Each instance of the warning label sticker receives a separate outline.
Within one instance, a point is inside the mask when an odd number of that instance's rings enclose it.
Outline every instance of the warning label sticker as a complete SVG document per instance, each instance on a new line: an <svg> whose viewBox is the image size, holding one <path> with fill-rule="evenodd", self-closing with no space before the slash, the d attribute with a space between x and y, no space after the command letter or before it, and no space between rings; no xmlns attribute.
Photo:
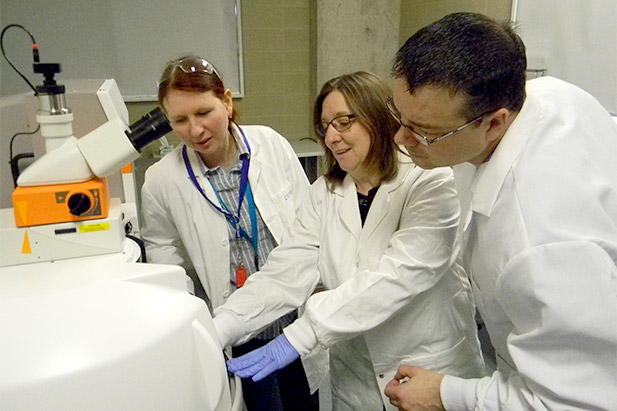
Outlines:
<svg viewBox="0 0 617 411"><path fill-rule="evenodd" d="M109 231L110 229L110 224L108 223L101 223L97 224L83 225L79 227L79 232L82 233L88 233L104 231Z"/></svg>

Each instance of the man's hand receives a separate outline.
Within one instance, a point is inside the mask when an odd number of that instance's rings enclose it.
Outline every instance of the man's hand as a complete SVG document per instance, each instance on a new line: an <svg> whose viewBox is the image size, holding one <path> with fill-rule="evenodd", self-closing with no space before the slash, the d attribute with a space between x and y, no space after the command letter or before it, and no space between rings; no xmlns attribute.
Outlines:
<svg viewBox="0 0 617 411"><path fill-rule="evenodd" d="M252 381L258 381L264 378L276 370L283 368L297 359L299 355L295 348L290 344L284 334L282 334L264 346L248 353L240 357L227 361L227 365L228 371L236 374L242 378L252 377Z"/></svg>
<svg viewBox="0 0 617 411"><path fill-rule="evenodd" d="M393 380L389 382L385 389L385 393L389 398L391 404L399 408L399 410L410 411L437 410L444 410L440 395L440 386L443 376L429 371L419 367L401 365L398 370Z"/></svg>

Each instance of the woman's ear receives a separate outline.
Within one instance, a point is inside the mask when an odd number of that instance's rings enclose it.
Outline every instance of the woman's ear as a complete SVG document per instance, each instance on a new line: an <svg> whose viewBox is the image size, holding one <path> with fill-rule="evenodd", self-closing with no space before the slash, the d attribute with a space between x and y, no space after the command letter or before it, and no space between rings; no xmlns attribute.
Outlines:
<svg viewBox="0 0 617 411"><path fill-rule="evenodd" d="M231 117L233 112L233 102L232 93L230 89L226 89L223 96L223 102L225 105L228 113L228 117L232 118Z"/></svg>

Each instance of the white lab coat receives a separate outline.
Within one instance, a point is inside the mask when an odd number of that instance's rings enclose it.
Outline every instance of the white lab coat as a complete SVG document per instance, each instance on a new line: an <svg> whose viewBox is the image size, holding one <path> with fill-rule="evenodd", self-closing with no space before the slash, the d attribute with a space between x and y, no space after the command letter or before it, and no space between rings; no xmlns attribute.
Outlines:
<svg viewBox="0 0 617 411"><path fill-rule="evenodd" d="M350 175L332 192L328 190L323 176L312 185L310 199L301 210L288 238L271 253L267 264L222 306L215 310L215 322L218 329L238 342L284 312L300 305L309 297L304 314L283 332L302 356L319 346L326 348L363 333L372 360L374 373L386 409L393 409L383 391L401 363L422 365L434 370L465 376L480 376L483 372L470 289L464 272L456 262L459 249L457 234L459 210L450 169L423 170L408 162L402 164L397 179L381 185L373 201L364 226L361 225L356 188ZM353 409L363 409L362 397L364 388L347 381L350 401L358 400ZM327 290L310 296L312 290L320 279Z"/></svg>
<svg viewBox="0 0 617 411"><path fill-rule="evenodd" d="M232 292L230 280L230 256L227 220L204 199L189 178L181 154L182 144L148 169L142 191L142 237L146 245L148 262L180 265L188 269L194 267L213 308L222 304ZM262 126L241 126L250 145L251 157L248 176L257 210L276 241L280 243L284 233L291 225L300 206L307 198L309 187L307 178L295 153L287 140L270 128ZM202 189L210 199L216 199L216 195L205 177L199 172L201 159L193 149L187 149L191 164ZM239 133L234 124L234 134Z"/></svg>
<svg viewBox="0 0 617 411"><path fill-rule="evenodd" d="M447 376L441 385L442 398L448 410L601 410L617 409L617 126L596 100L578 88L553 78L540 78L527 83L527 100L489 161L478 169L467 163L455 167L456 180L463 202L467 243L464 262L472 281L476 301L498 356L498 372L479 381L465 381Z"/></svg>

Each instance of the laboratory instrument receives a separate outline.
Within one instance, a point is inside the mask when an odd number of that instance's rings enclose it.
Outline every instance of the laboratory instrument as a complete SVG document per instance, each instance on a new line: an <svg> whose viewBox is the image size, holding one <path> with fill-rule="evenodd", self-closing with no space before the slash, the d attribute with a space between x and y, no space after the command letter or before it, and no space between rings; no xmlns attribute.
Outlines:
<svg viewBox="0 0 617 411"><path fill-rule="evenodd" d="M13 197L13 208L0 210L0 324L3 331L0 347L0 409L21 410L98 410L121 409L142 410L165 409L229 411L242 407L240 383L227 374L222 350L206 302L191 295L192 283L180 266L136 263L144 256L138 244L126 236L125 204L110 196L106 177L135 160L143 147L171 130L161 111L156 109L129 127L121 116L114 116L93 131L79 138L72 135L73 115L65 100L63 87L55 82L54 75L61 71L60 64L38 62L38 47L33 70L45 77L44 84L35 88L40 103L36 118L45 141L46 153L19 175ZM108 103L126 111L114 81L105 82L111 91Z"/></svg>

